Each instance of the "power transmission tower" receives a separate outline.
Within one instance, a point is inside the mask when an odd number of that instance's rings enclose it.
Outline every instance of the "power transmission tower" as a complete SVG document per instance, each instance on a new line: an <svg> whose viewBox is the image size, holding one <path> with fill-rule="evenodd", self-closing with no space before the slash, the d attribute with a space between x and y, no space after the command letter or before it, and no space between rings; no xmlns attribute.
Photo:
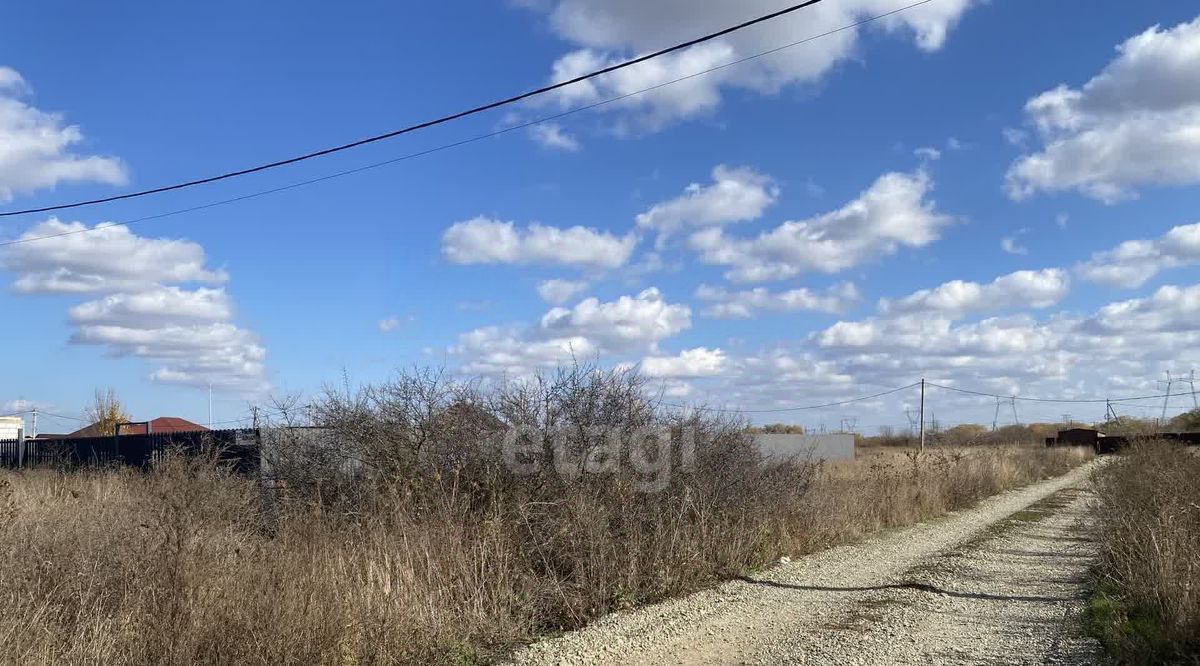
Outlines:
<svg viewBox="0 0 1200 666"><path fill-rule="evenodd" d="M996 402L995 411L992 426L992 431L995 432L998 428L998 422L999 414L1001 406L1001 402L1000 397L996 396Z"/></svg>
<svg viewBox="0 0 1200 666"><path fill-rule="evenodd" d="M1196 401L1196 372L1194 367L1193 370L1188 373L1188 390L1192 392L1192 409L1200 409L1200 402Z"/></svg>
<svg viewBox="0 0 1200 666"><path fill-rule="evenodd" d="M1164 398L1160 421L1160 424L1165 423L1169 400L1171 396L1171 391L1174 379L1168 369L1165 373L1167 377L1165 381L1166 388ZM1164 383L1163 379L1158 381L1160 384Z"/></svg>
<svg viewBox="0 0 1200 666"><path fill-rule="evenodd" d="M1015 425L1020 426L1021 424L1017 411L1016 400L1016 396L1011 396L1010 401L1014 422Z"/></svg>

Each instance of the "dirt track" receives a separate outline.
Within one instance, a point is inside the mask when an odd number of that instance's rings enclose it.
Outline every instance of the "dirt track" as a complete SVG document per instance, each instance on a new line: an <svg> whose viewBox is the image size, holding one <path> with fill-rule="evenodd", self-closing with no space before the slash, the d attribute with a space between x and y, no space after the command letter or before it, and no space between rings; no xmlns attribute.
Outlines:
<svg viewBox="0 0 1200 666"><path fill-rule="evenodd" d="M1096 461L1063 476L991 498L969 510L779 565L751 579L738 580L687 597L604 618L588 628L536 644L516 655L517 664L738 664L929 664L1097 663L1099 646L1079 633L1086 572L1095 550L1089 534L1087 477Z"/></svg>

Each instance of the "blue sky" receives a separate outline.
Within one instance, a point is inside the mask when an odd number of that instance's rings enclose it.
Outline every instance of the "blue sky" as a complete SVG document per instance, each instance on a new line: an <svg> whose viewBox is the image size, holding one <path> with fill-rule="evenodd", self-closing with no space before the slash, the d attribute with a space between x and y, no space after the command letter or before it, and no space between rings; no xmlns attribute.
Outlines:
<svg viewBox="0 0 1200 666"><path fill-rule="evenodd" d="M1200 176L1188 150L1199 137L1200 23L1186 3L1155 1L1115 5L1100 13L1084 2L936 0L883 21L546 125L271 196L101 232L11 246L0 257L0 310L9 313L0 404L15 412L29 404L76 417L96 386L114 386L137 415L207 418L207 383L215 383L214 419L237 419L266 394L312 393L326 383L379 381L398 367L432 364L491 379L518 377L578 355L611 364L640 362L670 399L764 410L841 399L928 379L1004 395L1102 397L1159 393L1155 380L1199 365L1200 230L1193 228ZM156 186L336 144L477 104L777 9L782 3L528 1L461 5L291 3L286 12L260 3L77 5L32 2L9 9L0 55L0 208L21 208ZM0 239L12 239L192 207L417 152L682 76L899 7L892 0L828 0L811 10L594 85L324 159L194 190L77 210L0 219ZM853 407L755 418L830 425L851 414L864 426L904 423L912 391ZM995 402L944 393L932 397L942 421L991 421ZM1021 418L1099 418L1104 406L1023 406Z"/></svg>

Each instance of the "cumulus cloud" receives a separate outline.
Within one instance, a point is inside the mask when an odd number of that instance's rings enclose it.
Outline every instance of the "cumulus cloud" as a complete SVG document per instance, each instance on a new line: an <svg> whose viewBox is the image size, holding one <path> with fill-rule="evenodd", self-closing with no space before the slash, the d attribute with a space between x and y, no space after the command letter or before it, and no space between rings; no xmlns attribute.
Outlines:
<svg viewBox="0 0 1200 666"><path fill-rule="evenodd" d="M1030 99L1024 108L1031 124L1035 126L1043 143L1041 151L1021 156L1006 174L1009 195L1020 200L1041 192L1075 190L1109 204L1136 196L1139 188L1150 185L1179 185L1200 182L1200 162L1194 158L1200 148L1200 66L1200 18L1166 29L1156 25L1118 45L1116 58L1080 89L1062 85Z"/></svg>
<svg viewBox="0 0 1200 666"><path fill-rule="evenodd" d="M578 47L560 57L554 64L551 79L559 82L610 64L777 10L778 5L767 0L739 2L668 0L648 3L635 0L561 0L538 6L537 11L547 11L553 32ZM771 95L787 85L817 83L839 63L856 56L861 29L851 27L800 46L606 105L603 109L616 116L615 125L620 132L651 131L677 121L707 114L718 108L726 91L733 88ZM559 90L556 99L564 108L628 94L811 36L843 28L862 19L900 8L904 0L848 0L837 3L824 3L706 43ZM929 52L941 49L949 31L971 4L971 0L946 0L897 13L875 24L884 30L912 35L918 48Z"/></svg>
<svg viewBox="0 0 1200 666"><path fill-rule="evenodd" d="M1024 270L1004 275L986 284L960 280L949 281L931 289L920 290L898 300L880 299L879 308L882 313L890 315L925 313L938 315L951 319L958 319L971 312L998 310L1014 307L1047 308L1060 302L1069 292L1070 282L1067 272L1061 269L1053 268L1035 271Z"/></svg>
<svg viewBox="0 0 1200 666"><path fill-rule="evenodd" d="M444 232L442 239L442 253L451 262L461 264L555 264L597 269L608 269L620 267L626 263L637 245L637 238L633 235L619 236L577 225L566 229L534 223L523 229L510 222L480 216L469 220L456 223Z"/></svg>
<svg viewBox="0 0 1200 666"><path fill-rule="evenodd" d="M20 275L12 287L20 293L87 293L125 291L146 288L161 282L186 282L219 283L228 279L224 272L205 269L204 251L197 243L184 240L146 238L136 235L126 226L99 224L93 227L77 222L64 222L52 218L30 228L19 239L53 236L42 240L6 246L0 256L0 267Z"/></svg>
<svg viewBox="0 0 1200 666"><path fill-rule="evenodd" d="M560 279L550 279L538 283L537 290L539 296L545 301L554 305L562 305L587 289L590 284L586 281L576 281Z"/></svg>
<svg viewBox="0 0 1200 666"><path fill-rule="evenodd" d="M544 333L558 337L585 337L598 342L601 348L610 351L622 351L647 347L653 349L659 341L673 336L691 326L691 310L685 305L668 303L656 288L649 288L634 296L622 296L613 302L602 302L593 297L583 300L572 308L554 308L541 317L540 328Z"/></svg>
<svg viewBox="0 0 1200 666"><path fill-rule="evenodd" d="M450 351L463 358L466 372L485 374L525 374L538 368L557 365L575 358L657 351L658 343L691 327L691 310L686 305L669 303L656 288L649 288L633 296L623 296L613 301L603 302L594 297L583 300L571 308L556 307L546 312L536 325L525 327L485 327L463 334Z"/></svg>
<svg viewBox="0 0 1200 666"><path fill-rule="evenodd" d="M1094 397L1115 390L1117 395L1153 391L1153 380L1165 369L1200 361L1200 332L1194 325L1200 314L1200 285L1185 287L1165 286L1150 296L1107 304L1088 316L1059 311L1040 319L1026 313L955 324L952 314L932 312L888 314L857 321L841 321L813 335L809 341L816 347L812 354L844 374L880 383L901 383L922 376L1006 394L1032 394Z"/></svg>
<svg viewBox="0 0 1200 666"><path fill-rule="evenodd" d="M101 224L91 228L79 223L50 219L31 228L21 238L67 233L71 234L0 248L0 267L16 275L11 288L22 294L90 294L97 298L71 306L67 317L74 328L72 343L103 346L112 357L138 357L159 364L150 377L157 381L254 393L266 390L265 351L254 334L233 324L234 308L225 288L194 285L223 283L229 278L224 272L207 268L204 249L192 241L140 237L127 227Z"/></svg>
<svg viewBox="0 0 1200 666"><path fill-rule="evenodd" d="M1155 291L1151 296L1112 303L1103 307L1094 315L1083 322L1082 327L1089 332L1116 334L1179 332L1197 332L1196 322L1200 320L1200 284L1187 287L1165 286Z"/></svg>
<svg viewBox="0 0 1200 666"><path fill-rule="evenodd" d="M675 356L653 356L644 358L641 362L641 370L647 377L669 379L683 379L715 376L721 374L726 365L727 359L725 352L720 349L712 349L702 347L683 351Z"/></svg>
<svg viewBox="0 0 1200 666"><path fill-rule="evenodd" d="M85 138L78 126L65 124L61 115L41 111L22 100L31 90L20 74L11 68L0 66L0 201L11 201L15 195L25 194L66 182L97 182L115 185L124 184L127 180L126 170L118 158L76 154L72 149Z"/></svg>
<svg viewBox="0 0 1200 666"><path fill-rule="evenodd" d="M1076 266L1076 272L1088 281L1114 286L1139 287L1165 269L1200 263L1200 223L1176 226L1160 237L1152 240L1130 240L1122 243L1110 250L1093 254L1090 259Z"/></svg>
<svg viewBox="0 0 1200 666"><path fill-rule="evenodd" d="M767 207L776 202L780 191L770 178L749 167L731 167L719 164L711 171L712 183L708 185L693 183L686 187L683 194L678 197L656 204L636 217L637 227L658 232L660 245L671 234L685 227L708 227L759 219Z"/></svg>
<svg viewBox="0 0 1200 666"><path fill-rule="evenodd" d="M702 312L706 316L724 319L740 319L753 318L759 311L779 312L812 311L839 314L844 312L861 299L857 287L851 283L843 283L831 287L823 292L800 288L777 292L760 287L749 290L733 291L702 284L697 290L696 298L713 303Z"/></svg>
<svg viewBox="0 0 1200 666"><path fill-rule="evenodd" d="M718 227L692 233L688 244L707 263L730 266L727 278L739 282L755 282L788 278L806 272L837 273L874 258L895 253L899 247L922 247L938 239L941 229L952 222L954 218L937 212L934 203L927 198L933 183L924 171L912 173L886 173L856 198L839 209L808 220L787 222L754 238L741 239L728 236Z"/></svg>
<svg viewBox="0 0 1200 666"><path fill-rule="evenodd" d="M582 148L580 142L572 135L568 133L559 125L555 123L542 123L530 127L528 131L533 140L547 148L569 152L576 152Z"/></svg>
<svg viewBox="0 0 1200 666"><path fill-rule="evenodd" d="M143 291L113 294L72 307L69 312L70 321L78 325L115 325L133 328L156 328L165 324L185 324L220 322L229 320L233 316L232 303L223 288L186 290L177 287L156 285Z"/></svg>

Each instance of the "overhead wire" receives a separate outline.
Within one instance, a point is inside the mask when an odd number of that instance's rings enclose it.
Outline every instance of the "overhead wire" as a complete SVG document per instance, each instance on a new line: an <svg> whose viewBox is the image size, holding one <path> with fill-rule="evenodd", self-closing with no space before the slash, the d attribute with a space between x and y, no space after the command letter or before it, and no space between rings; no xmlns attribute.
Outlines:
<svg viewBox="0 0 1200 666"><path fill-rule="evenodd" d="M271 162L203 178L117 195L67 203L0 212L0 217L4 217L69 209L141 197L198 186L264 171L340 152L403 135L509 105L670 54L783 16L817 4L824 0L806 0L781 9L702 36L571 78L460 111L417 123L398 129L335 146Z"/></svg>
<svg viewBox="0 0 1200 666"><path fill-rule="evenodd" d="M119 226L127 226L204 210L245 201L339 178L426 156L525 129L601 107L754 60L873 22L934 1L920 0L891 11L868 17L816 35L811 36L654 85L557 113L397 157L277 187L212 202L123 221L101 223L96 226L37 236L22 237L0 242L0 247L23 244L86 233ZM0 217L27 212L46 212L29 210L6 213L0 211Z"/></svg>
<svg viewBox="0 0 1200 666"><path fill-rule="evenodd" d="M1014 400L1032 402L1071 404L1119 403L1152 399L1161 399L1169 396L1164 394L1111 398L1091 398L1085 399L1028 397L1017 395L1008 395L958 388L926 381L926 386L960 393L992 398L999 398L1005 400ZM1170 396L1183 396L1195 394L1200 394L1200 392L1172 392Z"/></svg>
<svg viewBox="0 0 1200 666"><path fill-rule="evenodd" d="M812 410L840 406L870 400L889 395L902 391L918 387L920 382L911 384L870 395L862 396L834 402L819 404L773 409L759 409L755 410L732 408L717 408L702 406L692 406L663 402L657 403L663 406L698 411L729 413L778 413L795 411Z"/></svg>

